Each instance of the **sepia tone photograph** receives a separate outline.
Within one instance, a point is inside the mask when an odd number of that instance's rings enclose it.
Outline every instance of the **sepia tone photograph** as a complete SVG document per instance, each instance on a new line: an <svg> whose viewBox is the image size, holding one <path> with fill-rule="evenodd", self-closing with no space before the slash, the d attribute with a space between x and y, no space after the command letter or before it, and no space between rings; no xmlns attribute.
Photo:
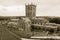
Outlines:
<svg viewBox="0 0 60 40"><path fill-rule="evenodd" d="M0 0L0 40L60 40L60 0Z"/></svg>

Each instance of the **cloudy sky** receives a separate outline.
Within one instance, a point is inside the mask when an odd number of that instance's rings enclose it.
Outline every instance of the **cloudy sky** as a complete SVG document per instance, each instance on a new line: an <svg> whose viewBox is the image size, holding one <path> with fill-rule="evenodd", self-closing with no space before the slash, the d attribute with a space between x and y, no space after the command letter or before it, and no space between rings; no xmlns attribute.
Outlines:
<svg viewBox="0 0 60 40"><path fill-rule="evenodd" d="M27 3L31 4L32 3L36 5L37 5L36 11L36 15L39 16L56 16L60 17L60 0L0 0L0 16L25 16L25 4L29 4Z"/></svg>

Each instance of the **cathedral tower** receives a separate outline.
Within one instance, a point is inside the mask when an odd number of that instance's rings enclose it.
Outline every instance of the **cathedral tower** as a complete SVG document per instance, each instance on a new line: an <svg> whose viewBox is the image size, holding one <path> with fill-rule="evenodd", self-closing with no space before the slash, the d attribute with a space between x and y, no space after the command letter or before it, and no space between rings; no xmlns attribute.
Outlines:
<svg viewBox="0 0 60 40"><path fill-rule="evenodd" d="M26 17L27 17L31 18L36 16L36 5L31 4L27 4L29 5L26 5Z"/></svg>

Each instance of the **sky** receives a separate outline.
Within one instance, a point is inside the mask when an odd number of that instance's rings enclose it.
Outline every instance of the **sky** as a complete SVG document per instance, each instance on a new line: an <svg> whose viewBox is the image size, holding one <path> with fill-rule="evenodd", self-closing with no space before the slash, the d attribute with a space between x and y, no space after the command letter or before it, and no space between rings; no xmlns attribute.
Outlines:
<svg viewBox="0 0 60 40"><path fill-rule="evenodd" d="M33 3L34 4L37 6L36 9L36 16L56 16L60 17L60 0L0 0L0 16L25 16L25 5Z"/></svg>

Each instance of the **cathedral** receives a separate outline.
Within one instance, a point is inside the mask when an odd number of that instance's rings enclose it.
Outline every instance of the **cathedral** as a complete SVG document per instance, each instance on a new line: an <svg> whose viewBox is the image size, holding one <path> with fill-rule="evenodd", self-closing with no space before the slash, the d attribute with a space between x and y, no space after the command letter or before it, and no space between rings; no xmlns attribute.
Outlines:
<svg viewBox="0 0 60 40"><path fill-rule="evenodd" d="M50 34L54 35L54 36L58 34L56 33L58 29L58 27L60 29L60 27L59 24L55 24L55 23L49 23L49 21L46 19L45 18L40 18L41 17L37 18L37 16L36 16L36 5L32 4L25 5L26 16L21 17L21 16L18 18L18 20L16 20L14 19L14 20L10 19L10 22L8 22L8 26L10 26L10 24L13 24L12 27L14 26L14 28L15 28L21 31L23 31L24 33L26 33L26 34L31 34L36 36L41 36L41 35L46 36ZM16 24L15 27L14 24ZM35 32L33 33L33 32ZM13 23L12 22L13 22ZM17 24L16 23L17 23ZM59 30L60 31L60 30ZM44 34L45 33L45 34ZM23 34L22 34L23 35ZM25 34L24 35L25 35Z"/></svg>

